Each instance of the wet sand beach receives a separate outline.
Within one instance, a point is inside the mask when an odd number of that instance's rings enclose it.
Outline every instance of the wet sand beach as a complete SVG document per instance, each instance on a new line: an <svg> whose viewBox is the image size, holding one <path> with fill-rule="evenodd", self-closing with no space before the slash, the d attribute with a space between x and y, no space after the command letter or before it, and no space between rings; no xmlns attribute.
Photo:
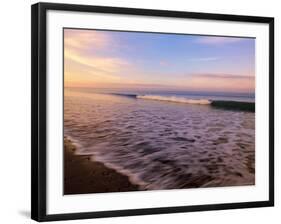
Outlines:
<svg viewBox="0 0 281 224"><path fill-rule="evenodd" d="M108 168L101 163L97 162L91 161L89 156L79 155L75 155L76 148L68 138L64 138L64 194L77 194L94 193L117 192L136 191L138 190L138 186L131 183L127 177L119 173L114 170Z"/></svg>

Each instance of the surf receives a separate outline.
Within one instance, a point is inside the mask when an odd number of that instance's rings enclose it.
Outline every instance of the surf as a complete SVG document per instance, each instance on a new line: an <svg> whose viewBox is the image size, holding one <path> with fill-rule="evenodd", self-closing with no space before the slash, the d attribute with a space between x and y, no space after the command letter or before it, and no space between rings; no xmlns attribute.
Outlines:
<svg viewBox="0 0 281 224"><path fill-rule="evenodd" d="M155 95L147 94L140 95L140 94L115 93L114 93L111 94L114 95L123 97L127 97L135 99L147 100L156 101L168 102L177 103L187 104L208 105L214 107L212 108L227 110L242 111L251 112L255 112L255 103L253 102L236 101L230 100L215 100L203 98L201 99L193 99L184 97L176 96Z"/></svg>
<svg viewBox="0 0 281 224"><path fill-rule="evenodd" d="M151 95L137 95L137 97L135 98L140 99L153 100L164 101L180 103L193 104L197 104L206 105L211 104L211 101L207 99L190 99L181 97L169 96Z"/></svg>

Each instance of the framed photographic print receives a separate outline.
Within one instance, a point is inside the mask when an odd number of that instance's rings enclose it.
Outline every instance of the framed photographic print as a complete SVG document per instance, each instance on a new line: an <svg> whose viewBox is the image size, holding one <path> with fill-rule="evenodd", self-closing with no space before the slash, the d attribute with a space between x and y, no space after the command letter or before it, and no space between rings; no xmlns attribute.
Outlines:
<svg viewBox="0 0 281 224"><path fill-rule="evenodd" d="M38 221L45 221L152 214L273 206L274 200L274 18L143 9L45 3L39 3L32 6L32 218Z"/></svg>

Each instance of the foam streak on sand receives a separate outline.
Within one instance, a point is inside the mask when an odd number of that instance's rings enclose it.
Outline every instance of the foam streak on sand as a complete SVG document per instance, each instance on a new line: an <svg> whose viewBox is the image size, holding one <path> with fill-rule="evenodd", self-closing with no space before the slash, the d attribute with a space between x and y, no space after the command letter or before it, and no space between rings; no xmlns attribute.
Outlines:
<svg viewBox="0 0 281 224"><path fill-rule="evenodd" d="M155 100L164 101L180 103L193 104L201 104L206 105L211 104L211 101L206 99L189 99L181 97L168 96L152 95L139 95L136 97L140 99Z"/></svg>

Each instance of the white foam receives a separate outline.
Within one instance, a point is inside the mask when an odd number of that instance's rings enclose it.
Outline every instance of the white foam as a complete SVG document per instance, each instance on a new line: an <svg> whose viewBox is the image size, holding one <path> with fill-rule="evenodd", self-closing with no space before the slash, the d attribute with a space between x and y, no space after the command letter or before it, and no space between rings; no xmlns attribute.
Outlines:
<svg viewBox="0 0 281 224"><path fill-rule="evenodd" d="M181 97L169 96L151 95L139 95L136 97L140 99L155 100L162 101L175 102L179 103L194 104L203 104L201 105L211 104L211 101L207 99L189 99Z"/></svg>

